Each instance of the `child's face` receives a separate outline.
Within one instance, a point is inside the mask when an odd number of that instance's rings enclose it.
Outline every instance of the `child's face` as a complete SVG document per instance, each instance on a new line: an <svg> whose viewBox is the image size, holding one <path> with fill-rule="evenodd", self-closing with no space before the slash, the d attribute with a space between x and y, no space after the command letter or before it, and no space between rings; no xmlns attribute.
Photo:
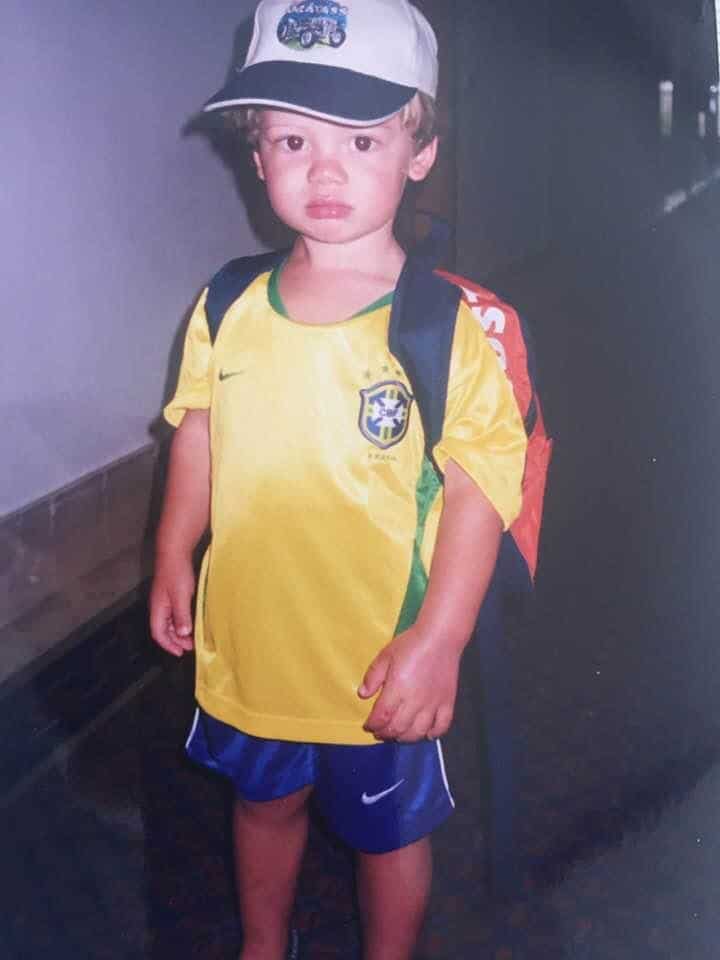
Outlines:
<svg viewBox="0 0 720 960"><path fill-rule="evenodd" d="M436 140L416 154L411 134L398 115L379 125L366 128L349 127L307 116L267 108L261 112L259 144L254 154L258 174L266 183L272 207L281 220L302 235L323 242L343 244L374 235L385 236L392 226L407 179L422 180L432 167L436 152Z"/></svg>

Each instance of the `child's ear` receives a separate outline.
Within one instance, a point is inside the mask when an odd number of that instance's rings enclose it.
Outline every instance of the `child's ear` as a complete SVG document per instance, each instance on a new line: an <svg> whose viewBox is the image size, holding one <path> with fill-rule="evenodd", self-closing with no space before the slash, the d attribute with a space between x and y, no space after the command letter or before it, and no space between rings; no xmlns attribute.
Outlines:
<svg viewBox="0 0 720 960"><path fill-rule="evenodd" d="M410 179L417 182L423 180L429 173L436 159L438 146L438 139L436 136L432 141L422 148L422 150L413 156L410 162L408 173Z"/></svg>
<svg viewBox="0 0 720 960"><path fill-rule="evenodd" d="M253 159L258 177L260 180L265 181L265 177L264 170L260 154L258 150L253 150Z"/></svg>

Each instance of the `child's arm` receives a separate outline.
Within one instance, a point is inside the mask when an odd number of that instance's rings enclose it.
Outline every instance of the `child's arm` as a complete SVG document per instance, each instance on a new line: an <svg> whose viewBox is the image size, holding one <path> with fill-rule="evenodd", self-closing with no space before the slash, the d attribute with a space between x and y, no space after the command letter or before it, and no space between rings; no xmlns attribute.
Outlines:
<svg viewBox="0 0 720 960"><path fill-rule="evenodd" d="M425 599L415 624L392 640L381 652L368 669L359 695L372 698L382 686L382 690L364 727L381 739L411 741L443 735L450 727L453 716L461 654L469 640L494 569L502 530L502 522L494 507L471 478L454 461L448 461L445 471L444 501Z"/></svg>
<svg viewBox="0 0 720 960"><path fill-rule="evenodd" d="M192 557L193 551L207 527L209 519L210 485L209 412L205 410L187 410L172 440L164 502L157 534L155 572L150 595L150 626L153 639L168 652L178 657L193 648L191 606L195 585Z"/></svg>

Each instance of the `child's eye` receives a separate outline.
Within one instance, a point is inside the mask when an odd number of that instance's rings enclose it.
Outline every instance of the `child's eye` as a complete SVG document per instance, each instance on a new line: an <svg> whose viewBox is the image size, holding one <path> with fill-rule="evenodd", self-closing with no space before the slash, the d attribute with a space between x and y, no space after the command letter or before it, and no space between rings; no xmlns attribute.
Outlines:
<svg viewBox="0 0 720 960"><path fill-rule="evenodd" d="M373 148L375 141L371 137L364 135L359 135L354 138L354 147L360 152L368 152Z"/></svg>
<svg viewBox="0 0 720 960"><path fill-rule="evenodd" d="M296 135L291 135L282 139L284 144L290 152L297 152L302 150L305 142L303 137Z"/></svg>

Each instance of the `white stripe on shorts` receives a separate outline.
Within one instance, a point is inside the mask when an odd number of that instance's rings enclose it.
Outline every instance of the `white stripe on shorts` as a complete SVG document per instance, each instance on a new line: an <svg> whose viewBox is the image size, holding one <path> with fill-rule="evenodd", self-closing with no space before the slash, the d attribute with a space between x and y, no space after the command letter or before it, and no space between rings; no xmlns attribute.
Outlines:
<svg viewBox="0 0 720 960"><path fill-rule="evenodd" d="M196 709L191 729L186 741L185 746L186 751L195 733L199 720L199 708Z"/></svg>
<svg viewBox="0 0 720 960"><path fill-rule="evenodd" d="M444 785L450 802L453 808L455 808L455 802L449 787L449 785L445 767L444 758L440 741L435 740L441 772Z"/></svg>

